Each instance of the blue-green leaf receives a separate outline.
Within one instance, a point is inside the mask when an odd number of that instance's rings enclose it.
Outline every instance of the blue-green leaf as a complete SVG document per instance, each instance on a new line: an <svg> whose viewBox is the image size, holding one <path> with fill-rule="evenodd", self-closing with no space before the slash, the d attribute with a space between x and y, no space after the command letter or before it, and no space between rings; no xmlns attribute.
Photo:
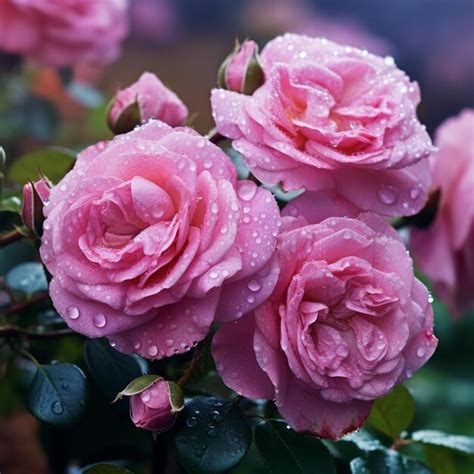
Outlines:
<svg viewBox="0 0 474 474"><path fill-rule="evenodd" d="M236 404L216 397L199 397L190 401L179 415L176 428L175 444L179 460L189 473L219 473L227 471L239 463L248 450L251 440L251 431L241 410Z"/></svg>
<svg viewBox="0 0 474 474"><path fill-rule="evenodd" d="M422 430L412 433L412 440L426 444L441 446L465 453L474 455L474 437L450 434L435 430Z"/></svg>
<svg viewBox="0 0 474 474"><path fill-rule="evenodd" d="M74 365L70 364L54 363L56 364L41 365L37 370L29 389L27 403L30 410L36 417L45 422L57 425L67 425L75 423L79 420L85 408L87 399L88 389L87 381L81 369Z"/></svg>

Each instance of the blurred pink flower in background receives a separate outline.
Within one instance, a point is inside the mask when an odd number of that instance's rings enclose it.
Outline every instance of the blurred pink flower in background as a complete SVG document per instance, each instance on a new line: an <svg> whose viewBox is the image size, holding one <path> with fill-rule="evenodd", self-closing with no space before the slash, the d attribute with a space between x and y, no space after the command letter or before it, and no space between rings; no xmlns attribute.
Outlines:
<svg viewBox="0 0 474 474"><path fill-rule="evenodd" d="M428 229L411 229L410 234L410 245L415 261L423 272L431 279L436 295L445 302L455 316L459 316L474 305L474 110L469 109L446 121L436 130L435 143L440 149L431 158L433 173L433 188L441 188L441 198L437 217Z"/></svg>
<svg viewBox="0 0 474 474"><path fill-rule="evenodd" d="M121 43L127 33L127 0L51 0L1 0L0 5L0 49L30 58L39 63L54 66L70 66L81 62L108 63L116 59L119 53Z"/></svg>
<svg viewBox="0 0 474 474"><path fill-rule="evenodd" d="M175 38L180 28L180 19L173 1L169 0L133 0L130 7L131 27L131 34L136 37L149 40L165 40Z"/></svg>

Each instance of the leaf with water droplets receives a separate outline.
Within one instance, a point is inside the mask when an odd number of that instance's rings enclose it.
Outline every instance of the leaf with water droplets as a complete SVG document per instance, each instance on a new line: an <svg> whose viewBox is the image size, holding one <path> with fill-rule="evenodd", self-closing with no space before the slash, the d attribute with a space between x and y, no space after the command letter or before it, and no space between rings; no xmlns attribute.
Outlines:
<svg viewBox="0 0 474 474"><path fill-rule="evenodd" d="M68 425L77 422L80 418L85 408L88 391L88 386L86 378L81 369L74 365L70 364L54 363L56 364L41 365L38 369L29 388L27 404L29 409L36 417L45 422L57 425Z"/></svg>
<svg viewBox="0 0 474 474"><path fill-rule="evenodd" d="M402 385L398 385L394 390L387 395L375 401L368 419L367 424L379 431L391 437L395 440L399 438L401 432L409 428L414 416L415 410L415 403L409 391Z"/></svg>
<svg viewBox="0 0 474 474"><path fill-rule="evenodd" d="M255 430L255 441L259 452L268 470L272 474L312 474L318 472L327 474L331 474L336 472L334 464L329 452L322 442L315 437L295 433L283 420L270 419L258 425Z"/></svg>
<svg viewBox="0 0 474 474"><path fill-rule="evenodd" d="M175 444L179 459L189 473L218 473L227 471L239 463L248 450L251 440L251 431L241 410L236 404L216 397L199 397L190 401L179 415L176 425L176 431Z"/></svg>
<svg viewBox="0 0 474 474"><path fill-rule="evenodd" d="M111 402L115 398L117 393L124 389L131 381L141 376L147 372L147 363L142 359L137 356L124 354L119 352L113 348L105 338L99 339L91 339L86 342L84 346L84 356L88 369L91 374L94 381L105 396L107 400ZM123 405L128 404L125 400Z"/></svg>
<svg viewBox="0 0 474 474"><path fill-rule="evenodd" d="M465 453L474 455L474 437L455 435L435 430L422 430L416 431L412 434L412 439L418 442L431 445L441 446Z"/></svg>
<svg viewBox="0 0 474 474"><path fill-rule="evenodd" d="M396 451L389 449L383 451L379 450L372 451L364 458L357 458L351 461L350 466L352 474L432 474L432 471L424 464L416 460L410 459L401 455Z"/></svg>

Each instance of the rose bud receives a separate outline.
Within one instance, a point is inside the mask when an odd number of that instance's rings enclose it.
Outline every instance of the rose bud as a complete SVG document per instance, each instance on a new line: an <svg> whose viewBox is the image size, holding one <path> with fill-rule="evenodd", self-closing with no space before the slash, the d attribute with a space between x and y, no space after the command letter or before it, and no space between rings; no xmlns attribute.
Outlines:
<svg viewBox="0 0 474 474"><path fill-rule="evenodd" d="M38 237L42 236L43 228L43 223L45 219L43 212L44 202L49 199L51 188L51 184L44 177L34 183L30 181L30 182L24 185L23 192L23 199L21 213L23 222L32 234Z"/></svg>
<svg viewBox="0 0 474 474"><path fill-rule="evenodd" d="M188 109L174 92L168 89L160 80L157 76L148 72L144 72L137 81L127 88L118 91L109 106L107 117L107 122L110 128L114 133L119 134L125 133L134 129L138 125L145 123L152 118L158 119L174 127L183 125L188 116Z"/></svg>
<svg viewBox="0 0 474 474"><path fill-rule="evenodd" d="M184 405L183 400L183 394L180 387L176 384L159 378L143 391L130 397L131 418L133 422L137 427L153 431L163 431L171 428L175 421L178 412L181 411Z"/></svg>
<svg viewBox="0 0 474 474"><path fill-rule="evenodd" d="M263 84L264 80L264 74L258 56L258 45L253 41L247 40L240 44L237 41L233 50L220 67L218 75L218 82L219 86L225 89L244 94L251 94Z"/></svg>

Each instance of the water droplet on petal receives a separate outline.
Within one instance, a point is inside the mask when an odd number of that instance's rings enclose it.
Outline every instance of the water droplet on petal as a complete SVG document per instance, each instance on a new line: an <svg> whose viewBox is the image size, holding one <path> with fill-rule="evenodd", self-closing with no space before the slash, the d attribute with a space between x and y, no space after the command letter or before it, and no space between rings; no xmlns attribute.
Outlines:
<svg viewBox="0 0 474 474"><path fill-rule="evenodd" d="M383 204L390 205L391 205L395 204L398 198L396 189L391 186L382 185L379 189L378 192L378 196Z"/></svg>
<svg viewBox="0 0 474 474"><path fill-rule="evenodd" d="M254 196L257 190L257 186L252 182L248 181L241 184L238 190L238 193L239 197L246 201L247 201L251 200Z"/></svg>
<svg viewBox="0 0 474 474"><path fill-rule="evenodd" d="M75 320L79 318L80 314L80 313L79 309L75 306L71 306L67 308L66 312L66 316L70 319Z"/></svg>
<svg viewBox="0 0 474 474"><path fill-rule="evenodd" d="M105 315L103 313L99 313L93 317L93 324L98 328L102 328L106 326L107 322Z"/></svg>
<svg viewBox="0 0 474 474"><path fill-rule="evenodd" d="M158 350L157 346L153 345L150 345L148 349L148 355L153 357L157 355L158 354Z"/></svg>
<svg viewBox="0 0 474 474"><path fill-rule="evenodd" d="M249 282L247 286L248 286L249 290L256 292L260 290L261 288L261 283L257 280L253 280Z"/></svg>

